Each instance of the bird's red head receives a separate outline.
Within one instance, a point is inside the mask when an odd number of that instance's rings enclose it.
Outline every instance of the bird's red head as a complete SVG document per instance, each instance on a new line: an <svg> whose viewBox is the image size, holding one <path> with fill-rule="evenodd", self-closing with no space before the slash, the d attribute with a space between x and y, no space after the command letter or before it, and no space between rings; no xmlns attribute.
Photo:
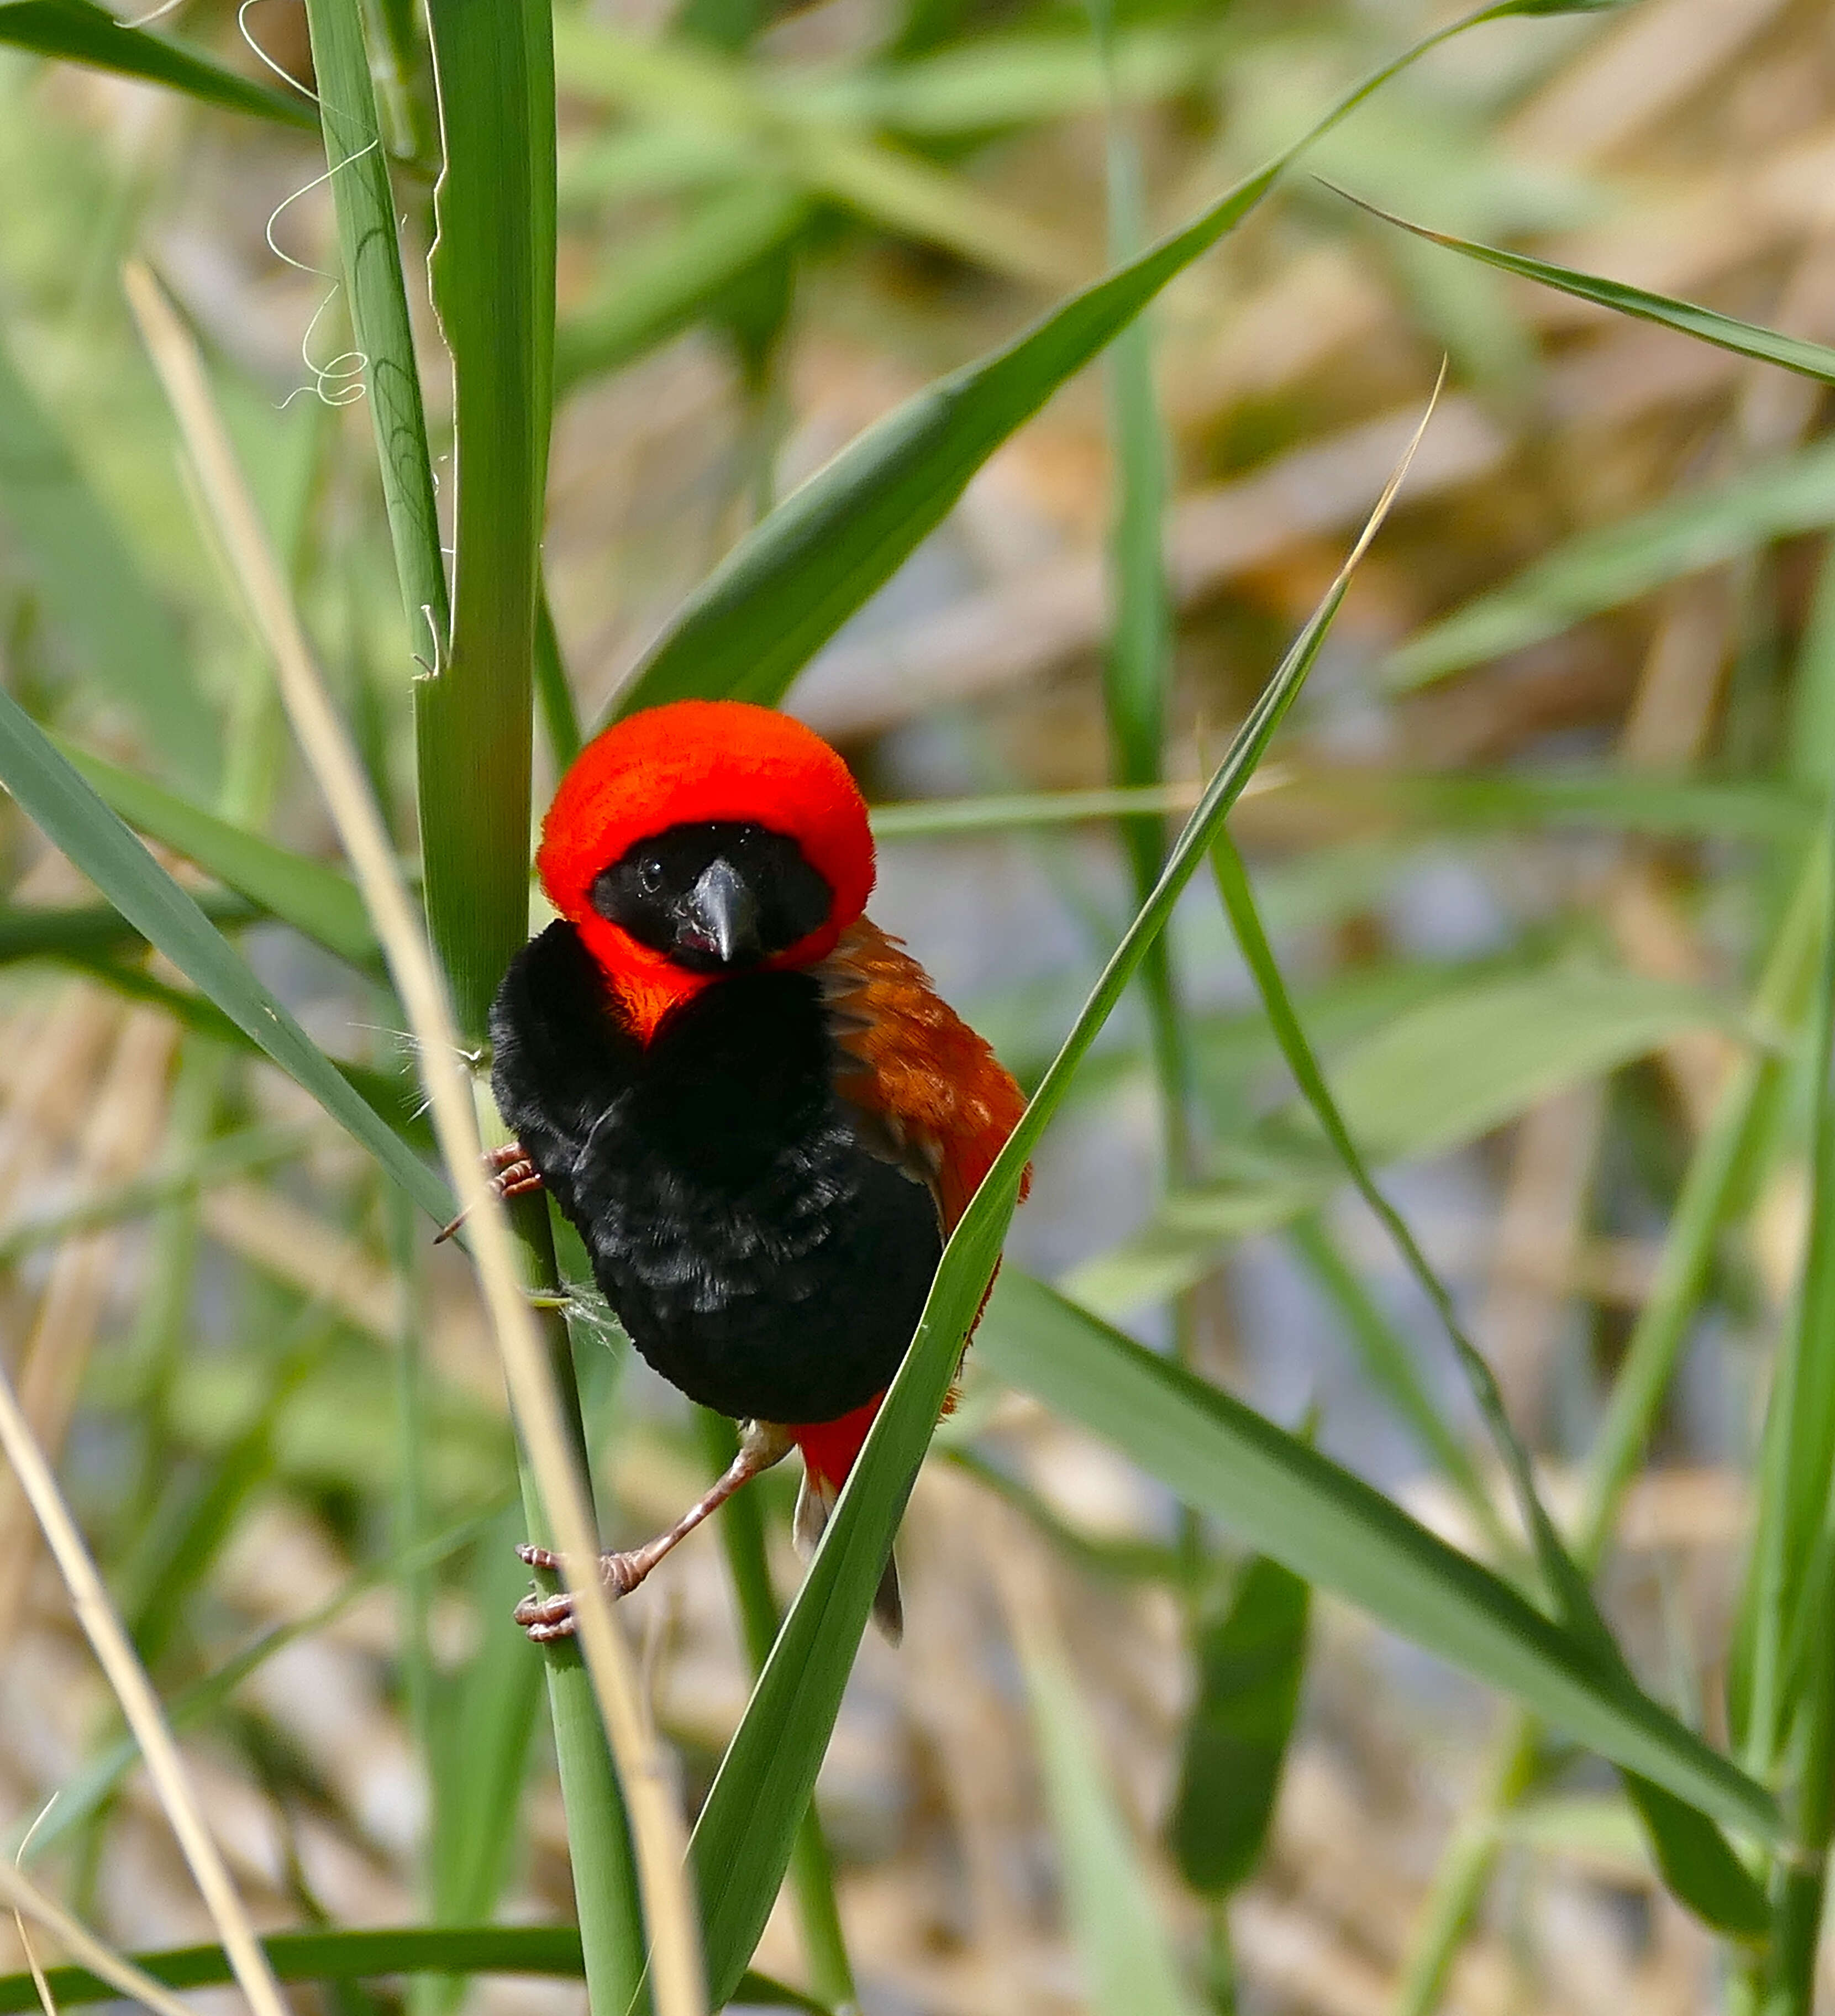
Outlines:
<svg viewBox="0 0 1835 2016"><path fill-rule="evenodd" d="M537 866L549 900L578 931L646 1040L669 1010L734 970L805 967L822 959L863 911L874 881L874 851L865 804L840 755L805 725L772 710L740 702L683 700L641 712L613 725L587 746L563 778L545 820Z"/></svg>

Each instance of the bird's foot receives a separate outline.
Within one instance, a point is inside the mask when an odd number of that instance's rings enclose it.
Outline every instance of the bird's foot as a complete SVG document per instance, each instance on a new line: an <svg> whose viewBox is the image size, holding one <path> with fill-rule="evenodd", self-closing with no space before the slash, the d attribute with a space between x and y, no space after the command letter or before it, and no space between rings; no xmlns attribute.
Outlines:
<svg viewBox="0 0 1835 2016"><path fill-rule="evenodd" d="M482 1159L491 1190L501 1202L539 1190L543 1187L541 1175L518 1141L512 1140L485 1151ZM445 1243L462 1227L467 1214L462 1212L437 1233L434 1244Z"/></svg>
<svg viewBox="0 0 1835 2016"><path fill-rule="evenodd" d="M550 1593L533 1592L520 1601L513 1613L514 1621L537 1643L554 1642L574 1635L576 1626L573 1594L565 1589ZM600 1579L612 1600L629 1593L644 1580L657 1557L649 1548L624 1553L607 1552L599 1558ZM518 1557L531 1568L554 1574L564 1571L562 1557L551 1550L525 1543L517 1547Z"/></svg>

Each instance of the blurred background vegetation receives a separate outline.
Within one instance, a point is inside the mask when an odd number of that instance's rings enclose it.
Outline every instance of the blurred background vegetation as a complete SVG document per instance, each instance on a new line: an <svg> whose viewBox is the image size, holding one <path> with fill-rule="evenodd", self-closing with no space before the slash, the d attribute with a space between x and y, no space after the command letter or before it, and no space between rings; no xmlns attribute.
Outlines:
<svg viewBox="0 0 1835 2016"><path fill-rule="evenodd" d="M1628 1341L1660 1297L1682 1327L1648 1458L1618 1507L1603 1600L1645 1686L1722 1746L1765 1384L1801 1273L1814 1101L1792 1047L1814 932L1792 907L1835 761L1835 463L1816 385L1470 262L1353 205L1545 257L1835 344L1835 36L1819 0L1651 0L1625 11L1504 23L1448 45L1372 100L1177 283L1113 371L1059 394L793 688L788 704L845 751L882 815L876 914L1030 1085L1134 909L1142 849L1099 805L1048 794L1200 779L1321 596L1423 411L1442 355L1449 388L1274 757L1232 821L1294 999L1353 1132L1405 1209L1494 1369L1558 1516L1569 1515ZM573 1910L540 1667L507 1622L524 1585L514 1459L497 1370L462 1256L427 1239L372 1167L92 891L10 805L0 813L0 1337L264 1926L567 1920ZM818 1790L851 1965L872 2016L1237 2007L1347 2016L1711 2007L1727 1985L1725 1950L1669 1898L1603 1768L1556 1744L1524 1746L1509 1711L1182 1514L1162 1486L972 1360L961 1411L921 1478L901 1538L909 1633L865 1645ZM937 374L968 362L1290 141L1376 62L1434 25L1414 4L1114 2L1106 74L1089 16L1066 0L758 0L567 7L556 20L561 234L538 800L682 598L775 498ZM302 610L405 852L415 845L410 636L397 589L322 155L303 128L0 47L0 671L65 743L300 852L336 858L118 285L124 258L150 259L199 333ZM1039 1155L1008 1251L1078 1302L1171 1349L1460 1543L1508 1562L1507 1501L1441 1331L1376 1222L1308 1129L1214 891L1196 885ZM0 1820L71 1904L135 1948L206 1936L207 1921L10 1479L0 1478ZM692 1809L751 1683L721 1548L703 1536L624 1606ZM404 1126L415 1122L413 1064L380 979L180 866L261 976ZM635 1539L700 1488L703 1431L608 1327L583 1355L603 1517ZM1149 502L1162 475L1172 627L1162 737L1111 642L1112 413ZM444 497L451 389L423 289L436 111L412 61L380 79ZM276 93L311 79L295 0L187 0L157 24ZM1724 1181L1692 1222L1688 1297L1661 1271L1684 1175L1723 1143ZM1106 1854L1155 1920L1135 1946L1078 1942L1105 1891ZM782 1899L756 1960L781 1980L836 1991ZM454 2007L457 1983L322 1991L337 2016ZM756 1485L781 1595L800 1573L788 1548L790 1478ZM577 1984L490 1979L480 2010L580 2006ZM186 859L168 807L104 794ZM377 0L379 49L412 46L393 0Z"/></svg>

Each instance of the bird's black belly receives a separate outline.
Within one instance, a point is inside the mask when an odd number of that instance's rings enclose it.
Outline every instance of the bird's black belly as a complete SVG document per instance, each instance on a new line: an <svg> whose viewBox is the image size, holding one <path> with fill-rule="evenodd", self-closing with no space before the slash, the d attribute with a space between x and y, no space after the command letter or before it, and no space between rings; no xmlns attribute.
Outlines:
<svg viewBox="0 0 1835 2016"><path fill-rule="evenodd" d="M493 1085L500 1111L587 1246L598 1283L644 1358L692 1399L732 1417L793 1424L831 1420L862 1404L889 1384L913 1333L941 1255L941 1233L929 1188L864 1147L851 1109L832 1089L835 1052L816 981L803 973L757 973L716 982L667 1018L646 1046L611 1012L603 981L570 924L552 924L519 954L501 986L492 1010Z"/></svg>

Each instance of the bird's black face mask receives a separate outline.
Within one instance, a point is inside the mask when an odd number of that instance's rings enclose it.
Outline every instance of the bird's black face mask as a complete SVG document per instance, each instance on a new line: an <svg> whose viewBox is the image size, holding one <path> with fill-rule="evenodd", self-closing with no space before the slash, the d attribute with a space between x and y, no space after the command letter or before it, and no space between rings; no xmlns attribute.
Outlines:
<svg viewBox="0 0 1835 2016"><path fill-rule="evenodd" d="M748 970L797 943L827 920L833 901L832 890L791 837L749 822L719 821L679 824L637 844L594 880L590 895L594 909L641 945L662 953L684 970L700 974Z"/></svg>

